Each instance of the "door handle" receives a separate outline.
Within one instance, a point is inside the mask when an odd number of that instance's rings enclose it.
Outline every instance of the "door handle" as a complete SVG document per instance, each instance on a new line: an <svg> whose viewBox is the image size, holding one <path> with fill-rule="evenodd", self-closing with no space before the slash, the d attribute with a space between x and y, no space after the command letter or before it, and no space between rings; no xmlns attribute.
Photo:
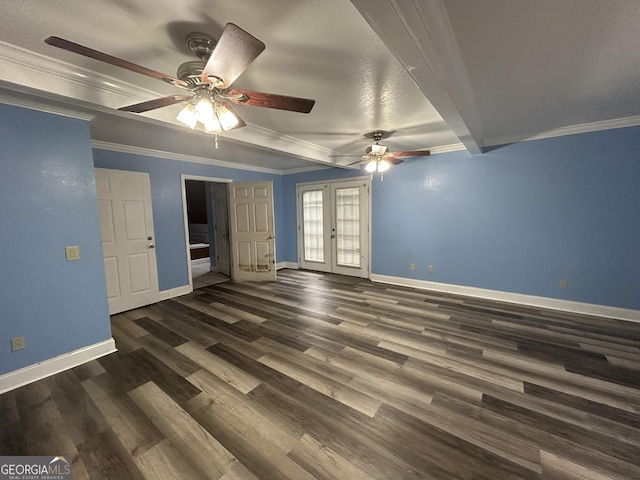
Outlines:
<svg viewBox="0 0 640 480"><path fill-rule="evenodd" d="M148 248L152 249L156 247L155 246L153 243L149 243Z"/></svg>
<svg viewBox="0 0 640 480"><path fill-rule="evenodd" d="M331 236L330 236L332 239L337 237L336 236L335 234L331 234Z"/></svg>
<svg viewBox="0 0 640 480"><path fill-rule="evenodd" d="M270 235L269 234L268 239L275 239L275 235Z"/></svg>

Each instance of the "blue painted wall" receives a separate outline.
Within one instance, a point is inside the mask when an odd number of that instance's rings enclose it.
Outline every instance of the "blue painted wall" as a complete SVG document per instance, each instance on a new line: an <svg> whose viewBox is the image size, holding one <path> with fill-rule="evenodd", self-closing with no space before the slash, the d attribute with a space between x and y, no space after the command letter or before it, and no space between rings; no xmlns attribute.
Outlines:
<svg viewBox="0 0 640 480"><path fill-rule="evenodd" d="M88 122L0 104L0 214L0 374L19 369L111 338L93 165ZM79 245L80 261L66 262L65 247L69 245ZM11 338L24 335L26 348L15 352L11 351Z"/></svg>
<svg viewBox="0 0 640 480"><path fill-rule="evenodd" d="M376 178L372 183L372 273L635 309L640 309L640 126L526 142L500 147L474 157L463 151L411 159L385 173L383 182ZM302 174L285 178L287 196L295 194L295 186L288 183L314 180L313 176ZM288 244L287 260L296 258L295 230ZM285 211L285 224L295 223L295 209ZM567 288L559 288L561 278L568 281ZM409 269L411 262L417 266L415 272ZM435 267L431 274L427 269L429 264Z"/></svg>
<svg viewBox="0 0 640 480"><path fill-rule="evenodd" d="M159 286L160 290L167 290L189 284L188 276L182 200L181 174L185 174L228 179L235 181L260 181L269 180L273 182L274 196L274 208L276 235L276 262L285 256L284 244L278 241L279 232L283 230L283 196L281 176L220 167L202 164L171 160L104 150L94 149L94 162L96 167L145 172L150 176L157 258Z"/></svg>
<svg viewBox="0 0 640 480"><path fill-rule="evenodd" d="M386 173L383 183L376 177L372 183L372 273L636 309L640 309L640 126L534 141L500 147L477 156L457 152L410 160ZM282 176L99 150L91 150L89 125L82 121L0 104L0 166L0 375L111 338L93 168L98 167L148 172L151 179L160 287L163 291L188 284L180 177L181 173L245 181L272 180L274 187L277 261L297 262L296 219L296 183L362 175L362 171L328 170ZM67 262L64 256L65 245L80 245L81 261ZM27 349L11 353L10 338L25 335ZM559 288L559 279L568 279L568 288ZM433 274L426 271L429 264L435 265ZM416 271L409 270L409 263L416 263Z"/></svg>

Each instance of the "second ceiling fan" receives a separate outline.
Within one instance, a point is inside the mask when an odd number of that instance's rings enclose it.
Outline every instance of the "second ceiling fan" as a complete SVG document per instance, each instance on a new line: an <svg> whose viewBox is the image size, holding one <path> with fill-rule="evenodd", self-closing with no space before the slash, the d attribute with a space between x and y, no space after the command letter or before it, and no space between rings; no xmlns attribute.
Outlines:
<svg viewBox="0 0 640 480"><path fill-rule="evenodd" d="M374 143L366 148L365 153L360 159L347 165L349 166L361 163L365 165L365 170L371 173L377 172L381 174L385 171L389 169L391 165L396 165L404 162L402 158L406 157L423 156L430 156L430 150L402 151L389 152L387 146L379 143L382 138L391 134L389 132L375 131L365 136L373 138ZM337 155L340 156L353 156L351 155Z"/></svg>
<svg viewBox="0 0 640 480"><path fill-rule="evenodd" d="M215 134L241 127L246 125L227 103L229 101L237 104L285 110L309 114L316 100L247 90L230 88L233 83L265 48L265 44L233 23L227 23L217 43L211 36L201 33L193 33L187 36L188 47L198 56L199 60L182 63L178 68L176 77L162 73L55 36L48 37L45 42L50 45L147 76L187 90L188 94L172 95L119 108L118 110L136 113L140 113L184 102L188 102L176 119L193 129L200 123L206 132Z"/></svg>

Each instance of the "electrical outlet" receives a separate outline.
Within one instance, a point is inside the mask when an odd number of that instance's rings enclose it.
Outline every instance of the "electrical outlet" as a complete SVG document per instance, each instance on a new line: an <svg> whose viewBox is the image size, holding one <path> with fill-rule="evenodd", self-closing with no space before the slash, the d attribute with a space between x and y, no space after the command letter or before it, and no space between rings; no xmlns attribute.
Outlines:
<svg viewBox="0 0 640 480"><path fill-rule="evenodd" d="M428 272L431 272L429 273L433 272L433 265L428 265Z"/></svg>
<svg viewBox="0 0 640 480"><path fill-rule="evenodd" d="M416 266L415 268L415 264L411 263L413 264L410 264L410 270L415 270Z"/></svg>
<svg viewBox="0 0 640 480"><path fill-rule="evenodd" d="M560 288L567 288L567 285L568 283L566 279L561 279L559 283Z"/></svg>
<svg viewBox="0 0 640 480"><path fill-rule="evenodd" d="M20 350L25 348L25 341L24 336L19 336L11 339L12 346L12 350L15 351Z"/></svg>
<svg viewBox="0 0 640 480"><path fill-rule="evenodd" d="M65 248L66 260L69 261L73 261L78 260L80 259L79 248L78 246L66 246Z"/></svg>

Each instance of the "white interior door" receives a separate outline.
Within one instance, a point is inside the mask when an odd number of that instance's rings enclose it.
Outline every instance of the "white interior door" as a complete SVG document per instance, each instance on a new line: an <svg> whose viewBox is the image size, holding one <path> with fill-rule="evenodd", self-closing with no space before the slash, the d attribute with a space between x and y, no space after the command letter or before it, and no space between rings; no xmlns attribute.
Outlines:
<svg viewBox="0 0 640 480"><path fill-rule="evenodd" d="M212 185L213 208L215 239L215 246L216 264L218 272L231 276L231 270L230 246L229 227L228 202L227 184L221 183Z"/></svg>
<svg viewBox="0 0 640 480"><path fill-rule="evenodd" d="M264 182L246 182L229 184L229 215L232 261L231 275L234 280L251 280L272 281L276 280L275 253L275 230L273 202L273 188L271 180Z"/></svg>
<svg viewBox="0 0 640 480"><path fill-rule="evenodd" d="M370 178L344 181L333 181L315 184L307 184L299 185L297 198L298 208L298 239L299 261L301 268L368 278L369 270Z"/></svg>
<svg viewBox="0 0 640 480"><path fill-rule="evenodd" d="M147 173L134 172L96 168L95 171L108 299L110 315L159 301L159 294L154 231L149 177Z"/></svg>

